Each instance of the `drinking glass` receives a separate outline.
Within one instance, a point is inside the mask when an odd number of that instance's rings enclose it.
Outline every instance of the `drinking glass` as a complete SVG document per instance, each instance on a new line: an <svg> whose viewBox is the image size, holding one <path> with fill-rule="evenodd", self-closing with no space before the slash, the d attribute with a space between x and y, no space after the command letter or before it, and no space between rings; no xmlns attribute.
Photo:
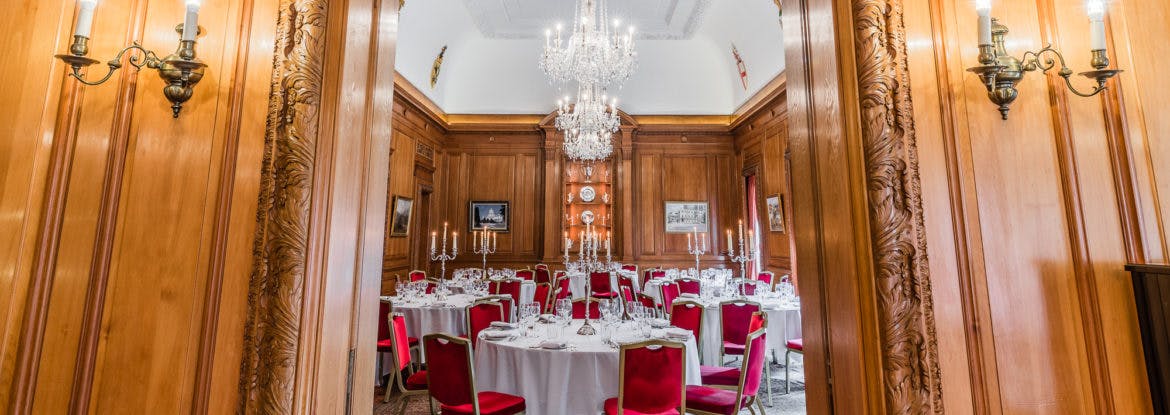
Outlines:
<svg viewBox="0 0 1170 415"><path fill-rule="evenodd" d="M572 312L572 305L571 300L565 298L557 301L556 306L556 312L563 326L564 324L566 327L571 320Z"/></svg>

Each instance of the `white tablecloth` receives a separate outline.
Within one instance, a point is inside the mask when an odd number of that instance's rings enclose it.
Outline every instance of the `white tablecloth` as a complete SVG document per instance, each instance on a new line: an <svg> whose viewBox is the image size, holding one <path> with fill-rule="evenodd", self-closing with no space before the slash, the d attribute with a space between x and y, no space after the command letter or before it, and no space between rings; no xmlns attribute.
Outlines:
<svg viewBox="0 0 1170 415"><path fill-rule="evenodd" d="M768 318L768 322L766 330L768 350L781 358L785 348L787 340L801 338L802 333L799 308L775 304L763 303L762 306ZM709 365L719 365L719 358L722 342L722 327L721 310L718 302L709 303L705 302L700 344L701 357L704 364Z"/></svg>
<svg viewBox="0 0 1170 415"><path fill-rule="evenodd" d="M420 353L422 337L427 334L436 333L447 333L453 335L463 335L466 330L466 307L475 301L476 297L464 294L455 294L448 296L447 301L442 304L438 303L434 295L430 294L418 299L412 299L408 301L387 296L381 297L382 301L390 301L394 312L403 314L405 319L407 335L420 339ZM381 353L383 375L390 373L393 364L389 353ZM415 357L422 361L424 354Z"/></svg>
<svg viewBox="0 0 1170 415"><path fill-rule="evenodd" d="M567 274L570 279L570 289L573 295L572 298L577 299L585 298L588 294L586 291L586 283L590 274L575 272L571 272ZM640 292L640 282L635 273L631 271L623 271L612 273L610 279L611 289L620 294L619 282L617 276L621 274L631 279L635 292Z"/></svg>
<svg viewBox="0 0 1170 415"><path fill-rule="evenodd" d="M542 341L540 336L500 342L480 340L475 351L475 374L478 390L503 392L524 397L526 401L526 413L530 415L591 414L602 413L604 401L618 395L619 365L620 351L605 344L601 333L595 336L579 336L574 333L582 323L579 319L565 329L563 340L571 345L568 350L546 350L532 347ZM699 361L694 339L686 341L686 383L694 385L701 384ZM542 336L546 331L538 326L536 332Z"/></svg>

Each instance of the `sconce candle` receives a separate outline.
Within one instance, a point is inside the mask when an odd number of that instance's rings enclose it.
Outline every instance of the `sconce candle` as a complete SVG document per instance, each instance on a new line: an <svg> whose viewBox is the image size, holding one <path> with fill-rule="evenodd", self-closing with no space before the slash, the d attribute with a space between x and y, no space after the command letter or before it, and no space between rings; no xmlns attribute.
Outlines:
<svg viewBox="0 0 1170 415"><path fill-rule="evenodd" d="M978 14L979 45L992 45L991 7L990 0L976 0L976 10Z"/></svg>
<svg viewBox="0 0 1170 415"><path fill-rule="evenodd" d="M194 41L198 32L198 13L200 9L200 0L186 0L186 15L181 40L186 41Z"/></svg>
<svg viewBox="0 0 1170 415"><path fill-rule="evenodd" d="M93 14L96 6L97 0L79 0L79 10L74 30L74 36L89 37L91 33Z"/></svg>
<svg viewBox="0 0 1170 415"><path fill-rule="evenodd" d="M1089 0L1087 4L1087 11L1090 22L1090 40L1091 50L1106 50L1106 45L1104 19L1105 6L1102 0Z"/></svg>

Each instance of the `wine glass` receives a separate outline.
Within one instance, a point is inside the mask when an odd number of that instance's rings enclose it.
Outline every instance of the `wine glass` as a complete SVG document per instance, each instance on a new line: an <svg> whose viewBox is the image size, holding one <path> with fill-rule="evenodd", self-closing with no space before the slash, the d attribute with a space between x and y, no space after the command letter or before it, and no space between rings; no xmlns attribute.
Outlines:
<svg viewBox="0 0 1170 415"><path fill-rule="evenodd" d="M571 320L572 312L572 302L567 298L557 300L556 307L556 312L563 326L564 324L566 327Z"/></svg>

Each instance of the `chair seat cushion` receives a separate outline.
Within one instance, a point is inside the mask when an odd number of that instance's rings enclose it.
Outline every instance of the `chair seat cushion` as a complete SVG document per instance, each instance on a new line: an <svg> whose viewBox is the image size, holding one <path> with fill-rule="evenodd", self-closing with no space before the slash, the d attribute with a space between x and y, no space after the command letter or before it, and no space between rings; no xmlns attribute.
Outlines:
<svg viewBox="0 0 1170 415"><path fill-rule="evenodd" d="M386 353L391 352L392 343L393 339L382 339L377 342L377 352L381 352Z"/></svg>
<svg viewBox="0 0 1170 415"><path fill-rule="evenodd" d="M407 390L424 390L428 388L427 372L424 369L415 373L407 378L404 385Z"/></svg>
<svg viewBox="0 0 1170 415"><path fill-rule="evenodd" d="M645 412L637 411L627 408L622 413L629 415L678 415L679 413L677 409L673 409L663 412ZM605 414L618 414L618 397L607 399L604 403Z"/></svg>
<svg viewBox="0 0 1170 415"><path fill-rule="evenodd" d="M686 405L687 409L693 409L717 414L734 415L735 411L737 391L701 386L688 385L686 388ZM748 397L744 396L742 401L746 402Z"/></svg>
<svg viewBox="0 0 1170 415"><path fill-rule="evenodd" d="M723 344L723 350L725 355L744 355L746 346L742 344L737 344L732 342L724 341Z"/></svg>
<svg viewBox="0 0 1170 415"><path fill-rule="evenodd" d="M803 343L802 338L795 339L789 340L786 343L787 348L798 351L803 351Z"/></svg>
<svg viewBox="0 0 1170 415"><path fill-rule="evenodd" d="M597 298L615 298L619 295L615 292L610 291L612 292L600 292L594 293L593 292L592 297Z"/></svg>
<svg viewBox="0 0 1170 415"><path fill-rule="evenodd" d="M496 392L487 391L478 393L480 412L483 415L510 415L522 412L526 409L525 402L522 397ZM474 413L474 409L472 404L465 404L456 406L441 405L441 409L444 414L465 414L470 415Z"/></svg>
<svg viewBox="0 0 1170 415"><path fill-rule="evenodd" d="M702 385L728 386L737 387L739 383L740 373L740 369L732 367L708 366L700 366Z"/></svg>
<svg viewBox="0 0 1170 415"><path fill-rule="evenodd" d="M408 345L411 347L418 346L419 342L419 339L414 337L408 337Z"/></svg>

